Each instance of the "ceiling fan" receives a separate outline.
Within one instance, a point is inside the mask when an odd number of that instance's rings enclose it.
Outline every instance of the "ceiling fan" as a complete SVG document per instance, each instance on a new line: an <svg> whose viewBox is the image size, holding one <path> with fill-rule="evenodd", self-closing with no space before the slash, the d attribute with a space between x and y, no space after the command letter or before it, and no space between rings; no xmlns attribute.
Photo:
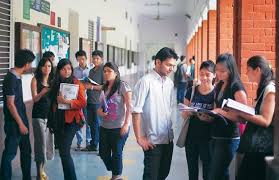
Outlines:
<svg viewBox="0 0 279 180"><path fill-rule="evenodd" d="M165 19L160 16L160 6L171 6L171 4L169 3L162 3L159 2L155 3L146 3L143 5L148 6L157 6L157 15L152 19L156 20L160 21L158 20L162 20Z"/></svg>

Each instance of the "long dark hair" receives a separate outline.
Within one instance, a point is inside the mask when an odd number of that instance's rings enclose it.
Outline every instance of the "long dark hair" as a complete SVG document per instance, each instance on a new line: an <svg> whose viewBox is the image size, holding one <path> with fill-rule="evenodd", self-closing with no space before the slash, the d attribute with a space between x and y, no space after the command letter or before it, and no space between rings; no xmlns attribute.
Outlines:
<svg viewBox="0 0 279 180"><path fill-rule="evenodd" d="M225 88L226 90L228 86L229 86L236 82L240 82L243 87L243 85L240 79L240 75L238 70L237 67L235 59L233 55L229 53L225 53L223 54L222 54L217 57L216 64L221 63L228 69L229 73L229 77L227 85ZM224 83L222 82L220 82L220 85Z"/></svg>
<svg viewBox="0 0 279 180"><path fill-rule="evenodd" d="M47 80L48 84L50 84L54 76L54 74L53 65L51 60L47 58L42 58L39 62L37 67L34 73L35 75L35 77L38 82L42 82L43 79L42 68L46 63L46 62L50 62L51 66L51 72L49 73L48 82Z"/></svg>
<svg viewBox="0 0 279 180"><path fill-rule="evenodd" d="M257 100L261 94L262 90L267 86L269 82L275 79L273 71L269 65L269 64L264 57L260 56L254 56L250 58L249 59L247 62L247 66L251 67L254 71L258 66L261 70L261 77L260 81L258 85L257 94Z"/></svg>
<svg viewBox="0 0 279 180"><path fill-rule="evenodd" d="M56 97L58 94L60 86L60 83L68 83L73 84L75 79L73 75L73 68L72 64L69 59L68 59L65 58L60 60L57 66L56 72L53 80L51 84L50 96L54 101L56 98ZM60 75L60 72L63 67L69 64L71 66L72 72L70 76L71 77L65 78L67 79L62 79Z"/></svg>
<svg viewBox="0 0 279 180"><path fill-rule="evenodd" d="M111 62L108 62L104 65L103 70L106 66L107 67L113 70L117 75L112 86L111 90L107 96L107 100L110 99L110 98L115 92L119 90L121 81L120 78L120 73L118 69L118 67L115 63ZM106 82L105 83L103 86L103 90L106 91L108 90L108 86L109 84L110 83Z"/></svg>

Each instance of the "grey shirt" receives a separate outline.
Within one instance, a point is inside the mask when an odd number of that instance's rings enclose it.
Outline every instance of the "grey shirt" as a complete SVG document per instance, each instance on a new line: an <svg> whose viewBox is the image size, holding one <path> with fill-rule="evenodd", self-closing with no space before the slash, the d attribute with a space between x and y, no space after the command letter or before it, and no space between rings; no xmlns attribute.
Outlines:
<svg viewBox="0 0 279 180"><path fill-rule="evenodd" d="M189 78L185 78L185 74L188 76L190 76L191 72L190 71L190 66L188 66L188 65L184 63L185 64L182 64L181 68L180 68L182 76L181 82L187 82Z"/></svg>
<svg viewBox="0 0 279 180"><path fill-rule="evenodd" d="M92 68L89 72L89 76L87 76L96 82L101 85L103 84L103 65L101 65L97 70L96 67ZM94 90L88 89L87 92L87 104L99 104L99 99L101 91Z"/></svg>
<svg viewBox="0 0 279 180"><path fill-rule="evenodd" d="M101 108L104 104L104 102L105 100L108 108L107 109L108 114L106 117L102 118L101 125L103 127L108 129L121 128L123 125L125 121L125 115L126 109L125 107L124 96L126 92L131 92L131 89L129 85L125 82L121 81L121 83L118 91L115 92L108 100L106 99L107 95L108 92L102 92L100 98L100 102Z"/></svg>
<svg viewBox="0 0 279 180"><path fill-rule="evenodd" d="M136 85L133 92L132 105L133 109L132 110L133 113L141 113L141 123L142 135L146 136L149 142L156 144L167 144L173 140L174 136L172 126L171 114L174 109L175 103L173 84L172 80L168 77L161 77L154 69L151 73L146 75L139 80Z"/></svg>

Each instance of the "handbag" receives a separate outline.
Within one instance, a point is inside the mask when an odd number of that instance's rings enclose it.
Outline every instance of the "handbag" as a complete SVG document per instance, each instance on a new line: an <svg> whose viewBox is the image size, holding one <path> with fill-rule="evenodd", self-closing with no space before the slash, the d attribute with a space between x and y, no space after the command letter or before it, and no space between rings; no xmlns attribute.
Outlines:
<svg viewBox="0 0 279 180"><path fill-rule="evenodd" d="M178 138L177 141L176 145L181 148L185 147L185 143L187 135L189 125L190 121L189 120L191 116L190 116L186 119L185 119L182 125L182 127ZM196 84L194 83L192 87L191 97L190 99L190 103L191 103L195 92Z"/></svg>
<svg viewBox="0 0 279 180"><path fill-rule="evenodd" d="M238 150L238 152L242 153L249 152L254 152L269 153L273 153L273 126L272 124L268 127L267 128L248 122L244 132L242 136L241 137L240 144ZM256 114L259 114L260 107L263 99L263 95L264 91L263 91L260 96L255 108L256 112Z"/></svg>

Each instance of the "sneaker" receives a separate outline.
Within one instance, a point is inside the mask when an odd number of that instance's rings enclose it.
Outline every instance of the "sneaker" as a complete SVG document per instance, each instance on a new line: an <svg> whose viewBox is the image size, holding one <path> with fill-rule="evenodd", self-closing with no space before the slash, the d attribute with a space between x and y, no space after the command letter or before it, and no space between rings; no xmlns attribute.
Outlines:
<svg viewBox="0 0 279 180"><path fill-rule="evenodd" d="M48 180L48 177L44 171L41 173L41 178L40 176L41 180Z"/></svg>
<svg viewBox="0 0 279 180"><path fill-rule="evenodd" d="M75 151L81 151L82 149L81 145L79 143L75 149Z"/></svg>

